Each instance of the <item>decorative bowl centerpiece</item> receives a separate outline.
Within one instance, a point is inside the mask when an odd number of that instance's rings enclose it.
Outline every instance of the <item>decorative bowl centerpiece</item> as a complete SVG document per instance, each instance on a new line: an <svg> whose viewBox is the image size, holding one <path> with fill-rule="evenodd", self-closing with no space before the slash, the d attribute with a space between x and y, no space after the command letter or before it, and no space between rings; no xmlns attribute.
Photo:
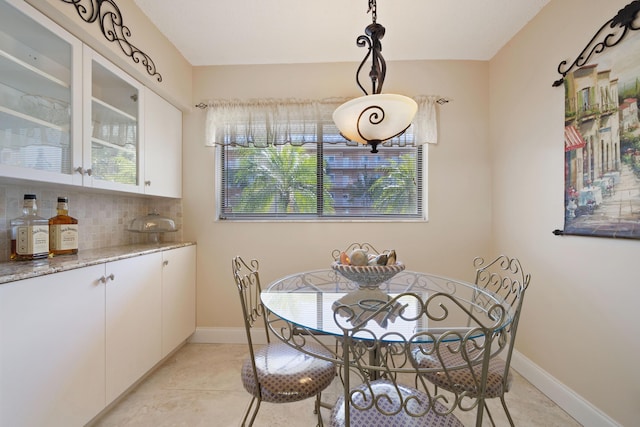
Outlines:
<svg viewBox="0 0 640 427"><path fill-rule="evenodd" d="M397 262L392 265L387 265L381 266L377 265L367 266L361 266L343 265L338 262L334 262L331 266L332 268L346 278L356 283L362 288L373 288L377 287L382 283L390 279L398 273L405 269L405 265L401 262Z"/></svg>
<svg viewBox="0 0 640 427"><path fill-rule="evenodd" d="M330 267L346 278L358 284L360 288L376 288L382 283L390 279L398 273L405 269L405 265L401 262L396 260L396 255L395 250L391 250L379 252L369 244L365 243L361 244L352 244L345 251L335 250L333 252L334 261Z"/></svg>

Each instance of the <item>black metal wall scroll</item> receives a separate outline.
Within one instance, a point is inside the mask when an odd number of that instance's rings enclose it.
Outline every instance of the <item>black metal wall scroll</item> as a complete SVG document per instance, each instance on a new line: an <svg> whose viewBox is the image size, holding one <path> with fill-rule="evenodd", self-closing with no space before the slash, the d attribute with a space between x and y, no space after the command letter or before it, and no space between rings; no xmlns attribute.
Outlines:
<svg viewBox="0 0 640 427"><path fill-rule="evenodd" d="M117 5L114 0L60 0L66 3L71 4L75 7L78 14L82 20L88 23L93 23L98 21L103 34L108 41L117 43L125 55L130 56L135 63L141 63L146 69L149 75L156 77L158 82L162 82L162 76L157 72L155 64L150 56L129 42L128 39L131 35L130 29L124 25L122 15Z"/></svg>
<svg viewBox="0 0 640 427"><path fill-rule="evenodd" d="M640 8L640 0L636 0L627 5L601 27L571 65L567 68L563 70L568 61L562 61L558 67L558 72L563 77L553 82L553 87L561 86L564 81L564 77L575 67L580 67L588 63L593 55L603 52L606 48L615 46L621 42L630 30L639 30L640 26L634 25Z"/></svg>

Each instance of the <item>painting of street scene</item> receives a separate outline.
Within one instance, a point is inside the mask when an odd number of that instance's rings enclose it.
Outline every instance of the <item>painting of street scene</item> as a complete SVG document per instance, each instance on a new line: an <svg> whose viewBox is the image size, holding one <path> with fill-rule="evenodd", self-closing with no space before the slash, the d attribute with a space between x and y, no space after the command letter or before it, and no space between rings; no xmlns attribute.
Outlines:
<svg viewBox="0 0 640 427"><path fill-rule="evenodd" d="M564 234L640 239L640 122L637 105L640 100L640 31L627 34L626 40L593 58L592 62L566 75L564 82L565 94L565 217Z"/></svg>

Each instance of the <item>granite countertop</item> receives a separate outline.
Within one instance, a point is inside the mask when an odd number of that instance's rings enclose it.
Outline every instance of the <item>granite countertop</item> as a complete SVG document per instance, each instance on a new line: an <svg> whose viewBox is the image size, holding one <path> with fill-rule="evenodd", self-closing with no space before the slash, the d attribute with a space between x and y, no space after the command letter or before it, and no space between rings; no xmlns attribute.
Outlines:
<svg viewBox="0 0 640 427"><path fill-rule="evenodd" d="M138 244L79 251L78 255L65 255L42 260L28 261L13 261L0 263L0 285L15 281L89 266L148 254L193 245L195 242L171 242L169 243Z"/></svg>

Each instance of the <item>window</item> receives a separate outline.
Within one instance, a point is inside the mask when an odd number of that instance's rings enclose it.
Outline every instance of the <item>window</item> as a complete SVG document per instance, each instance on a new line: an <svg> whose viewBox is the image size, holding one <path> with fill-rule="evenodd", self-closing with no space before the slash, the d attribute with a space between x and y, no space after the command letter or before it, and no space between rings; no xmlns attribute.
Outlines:
<svg viewBox="0 0 640 427"><path fill-rule="evenodd" d="M423 167L427 147L413 145L413 126L403 135L380 147L378 153L373 154L370 147L345 141L331 120L332 106L314 114L312 120L300 120L287 115L285 120L279 120L275 114L258 121L253 114L251 120L234 120L233 125L217 123L207 136L223 142L218 149L219 180L218 193L219 218L224 220L245 219L348 219L423 219L425 215L423 205Z"/></svg>

